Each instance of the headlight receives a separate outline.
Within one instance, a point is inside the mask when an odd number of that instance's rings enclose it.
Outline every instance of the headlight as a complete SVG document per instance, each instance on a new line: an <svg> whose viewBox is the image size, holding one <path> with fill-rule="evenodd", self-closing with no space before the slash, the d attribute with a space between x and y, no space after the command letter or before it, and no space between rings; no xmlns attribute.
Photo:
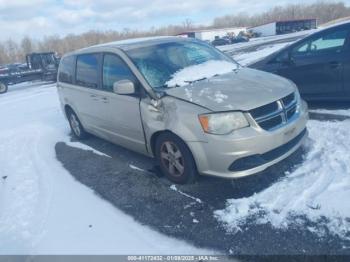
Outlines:
<svg viewBox="0 0 350 262"><path fill-rule="evenodd" d="M203 129L207 133L221 135L228 134L238 129L244 128L249 126L249 124L242 112L231 112L227 113L219 113L209 114L199 115L199 119Z"/></svg>

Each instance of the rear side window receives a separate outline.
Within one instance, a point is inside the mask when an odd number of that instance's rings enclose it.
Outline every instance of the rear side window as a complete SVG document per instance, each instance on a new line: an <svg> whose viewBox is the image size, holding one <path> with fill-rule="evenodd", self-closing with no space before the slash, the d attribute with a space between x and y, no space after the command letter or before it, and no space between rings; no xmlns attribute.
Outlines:
<svg viewBox="0 0 350 262"><path fill-rule="evenodd" d="M61 82L72 84L73 82L74 69L75 65L75 60L74 56L69 56L63 58L60 63L59 80Z"/></svg>
<svg viewBox="0 0 350 262"><path fill-rule="evenodd" d="M103 67L103 89L105 90L112 91L113 89L113 84L118 81L123 80L129 80L133 82L137 85L137 81L136 78L128 66L121 58L116 55L109 54L105 54L104 56Z"/></svg>
<svg viewBox="0 0 350 262"><path fill-rule="evenodd" d="M76 78L76 82L78 85L90 88L98 88L98 67L99 55L97 54L83 54L85 55L80 55L77 57Z"/></svg>
<svg viewBox="0 0 350 262"><path fill-rule="evenodd" d="M345 28L344 30L340 30L325 34L321 37L315 38L317 39L310 40L305 43L301 45L296 47L293 51L294 54L298 55L309 54L328 53L332 53L336 52L341 51L346 41L348 34L348 32Z"/></svg>

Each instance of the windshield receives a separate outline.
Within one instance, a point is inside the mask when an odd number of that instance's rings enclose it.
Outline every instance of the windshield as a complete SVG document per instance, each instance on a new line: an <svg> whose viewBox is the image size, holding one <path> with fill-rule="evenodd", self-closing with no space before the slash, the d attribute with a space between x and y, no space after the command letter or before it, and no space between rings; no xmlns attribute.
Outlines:
<svg viewBox="0 0 350 262"><path fill-rule="evenodd" d="M236 68L238 65L229 57L221 53L221 52L205 43L202 43L198 41L180 41L178 42L172 42L138 48L127 51L127 53L136 66L143 75L150 85L152 87L156 89L167 88L177 86L169 84L173 76L178 72L186 68L207 63L211 61L221 61L227 63L234 63ZM197 81L203 79L203 77L199 77L198 79L191 78L189 82ZM211 75L221 74L218 72Z"/></svg>

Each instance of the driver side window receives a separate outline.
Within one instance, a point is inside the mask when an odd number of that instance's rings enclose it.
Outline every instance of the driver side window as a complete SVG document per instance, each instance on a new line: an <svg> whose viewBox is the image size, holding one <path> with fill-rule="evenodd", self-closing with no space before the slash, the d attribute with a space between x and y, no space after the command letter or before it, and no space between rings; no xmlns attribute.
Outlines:
<svg viewBox="0 0 350 262"><path fill-rule="evenodd" d="M103 64L103 89L107 91L113 91L113 84L118 81L123 80L128 80L132 81L137 86L137 82L136 78L128 66L121 58L116 55L112 54L106 54L104 55Z"/></svg>
<svg viewBox="0 0 350 262"><path fill-rule="evenodd" d="M341 51L346 41L349 32L345 29L336 31L324 34L322 37L318 37L310 40L298 46L293 49L292 54L298 56L323 53L333 53Z"/></svg>

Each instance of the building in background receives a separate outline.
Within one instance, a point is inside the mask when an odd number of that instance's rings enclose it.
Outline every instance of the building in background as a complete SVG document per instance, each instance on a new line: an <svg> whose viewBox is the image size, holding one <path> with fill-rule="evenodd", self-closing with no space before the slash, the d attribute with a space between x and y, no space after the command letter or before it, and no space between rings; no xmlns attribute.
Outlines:
<svg viewBox="0 0 350 262"><path fill-rule="evenodd" d="M238 28L233 28L213 29L198 30L192 31L184 32L178 35L179 36L195 38L205 41L209 41L211 42L216 39L221 38L228 36L231 37L239 35L241 32L246 33L247 29L242 27Z"/></svg>
<svg viewBox="0 0 350 262"><path fill-rule="evenodd" d="M253 33L260 36L267 36L278 35L296 32L305 30L316 29L317 27L317 19L298 19L296 20L290 20L276 21L269 23L249 28L248 30Z"/></svg>

